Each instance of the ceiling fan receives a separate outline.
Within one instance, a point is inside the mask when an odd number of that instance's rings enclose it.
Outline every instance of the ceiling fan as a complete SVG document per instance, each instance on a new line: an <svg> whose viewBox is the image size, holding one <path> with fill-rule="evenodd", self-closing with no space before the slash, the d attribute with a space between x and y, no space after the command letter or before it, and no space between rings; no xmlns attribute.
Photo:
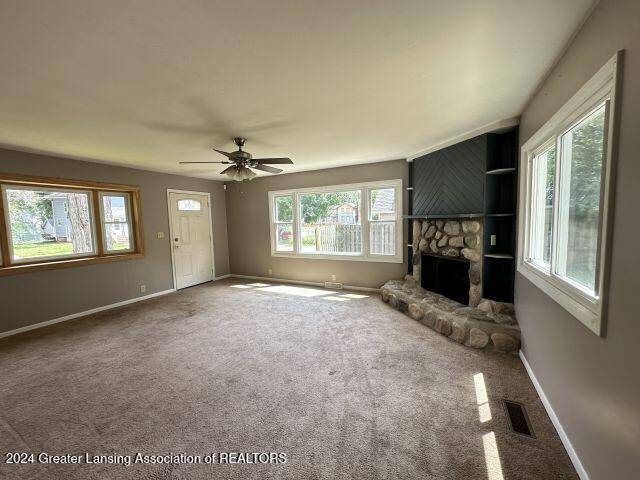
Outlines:
<svg viewBox="0 0 640 480"><path fill-rule="evenodd" d="M232 165L219 173L228 175L232 180L239 181L247 179L251 179L257 175L250 169L253 169L276 174L282 172L282 169L276 168L265 164L291 164L294 162L289 158L268 158L254 159L251 154L242 150L246 140L240 137L236 137L232 139L238 147L237 151L229 153L216 149L213 150L229 158L225 161L183 161L178 163L183 164L207 164L211 163L232 164Z"/></svg>

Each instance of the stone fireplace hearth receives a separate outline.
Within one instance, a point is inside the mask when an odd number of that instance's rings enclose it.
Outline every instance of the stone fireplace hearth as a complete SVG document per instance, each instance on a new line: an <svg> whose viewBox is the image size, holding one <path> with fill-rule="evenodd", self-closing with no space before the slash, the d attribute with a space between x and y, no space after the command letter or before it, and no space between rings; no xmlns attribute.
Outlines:
<svg viewBox="0 0 640 480"><path fill-rule="evenodd" d="M520 330L516 320L513 305L482 298L482 237L483 222L479 219L461 220L457 219L413 220L413 275L407 275L404 280L390 280L381 289L382 299L396 309L454 341L470 347L516 354L520 345ZM460 268L467 268L468 282L458 281L459 285L469 286L468 302L464 304L447 297L451 285L439 286L441 282L451 282L460 276ZM441 268L457 269L457 272L448 272L436 281L431 276L439 276ZM459 262L437 262L432 259L455 259ZM435 286L435 291L428 287Z"/></svg>

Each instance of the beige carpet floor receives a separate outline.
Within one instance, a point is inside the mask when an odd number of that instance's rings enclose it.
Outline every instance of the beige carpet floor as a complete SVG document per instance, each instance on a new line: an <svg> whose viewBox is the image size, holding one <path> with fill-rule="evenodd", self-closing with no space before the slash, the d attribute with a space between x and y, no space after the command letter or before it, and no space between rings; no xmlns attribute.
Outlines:
<svg viewBox="0 0 640 480"><path fill-rule="evenodd" d="M377 296L284 285L264 284L234 279L198 286L172 294L0 340L0 477L11 479L42 478L79 479L107 478L180 479L196 478L379 479L551 479L577 478L569 459L518 357L472 350L452 342L384 304ZM288 456L285 464L136 464L129 466L101 464L58 465L5 463L5 452L119 455L183 453L204 456L212 452L283 452ZM506 398L520 401L527 407L537 438L526 438L510 431L500 400Z"/></svg>

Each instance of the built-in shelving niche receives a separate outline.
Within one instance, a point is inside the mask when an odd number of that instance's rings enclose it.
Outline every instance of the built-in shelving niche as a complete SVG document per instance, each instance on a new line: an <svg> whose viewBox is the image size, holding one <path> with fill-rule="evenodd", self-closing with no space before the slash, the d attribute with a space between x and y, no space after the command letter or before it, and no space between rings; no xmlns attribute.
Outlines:
<svg viewBox="0 0 640 480"><path fill-rule="evenodd" d="M513 255L514 249L514 238L513 234L514 228L515 216L486 216L484 220L484 231L488 233L484 235L483 251L485 255L492 254L504 254Z"/></svg>
<svg viewBox="0 0 640 480"><path fill-rule="evenodd" d="M515 267L515 235L517 224L516 210L517 194L517 129L504 134L488 134L485 188L483 242L483 296L496 301L513 302Z"/></svg>

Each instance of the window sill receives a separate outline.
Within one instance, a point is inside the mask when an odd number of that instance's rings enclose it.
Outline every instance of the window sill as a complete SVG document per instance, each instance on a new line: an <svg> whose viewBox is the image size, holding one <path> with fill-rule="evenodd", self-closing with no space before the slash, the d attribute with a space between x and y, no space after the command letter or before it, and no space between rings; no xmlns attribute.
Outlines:
<svg viewBox="0 0 640 480"><path fill-rule="evenodd" d="M327 260L360 261L358 262L390 263L403 263L403 258L395 256L370 256L346 254L342 254L332 255L328 254L298 253L272 252L271 257L278 257L300 259Z"/></svg>
<svg viewBox="0 0 640 480"><path fill-rule="evenodd" d="M518 263L518 272L531 282L583 324L598 336L602 336L602 303L600 299L589 299L584 296L584 293L573 287L568 283L557 280L544 273L534 266L528 264L521 259Z"/></svg>
<svg viewBox="0 0 640 480"><path fill-rule="evenodd" d="M37 271L49 270L104 263L143 258L144 253L128 253L124 254L111 254L103 256L98 256L75 258L52 260L26 264L17 264L9 266L0 267L0 276L4 276L30 272Z"/></svg>

